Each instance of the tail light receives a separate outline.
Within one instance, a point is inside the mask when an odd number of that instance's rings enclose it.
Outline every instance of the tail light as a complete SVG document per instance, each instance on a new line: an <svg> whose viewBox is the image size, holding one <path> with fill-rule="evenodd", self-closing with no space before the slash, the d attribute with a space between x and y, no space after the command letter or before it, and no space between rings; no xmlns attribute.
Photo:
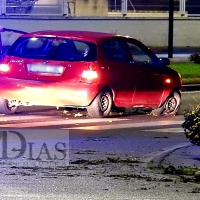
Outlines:
<svg viewBox="0 0 200 200"><path fill-rule="evenodd" d="M92 83L97 82L98 76L97 71L85 70L84 70L81 76L81 81L80 79L81 82Z"/></svg>
<svg viewBox="0 0 200 200"><path fill-rule="evenodd" d="M11 69L10 68L8 64L0 64L0 72L7 72Z"/></svg>

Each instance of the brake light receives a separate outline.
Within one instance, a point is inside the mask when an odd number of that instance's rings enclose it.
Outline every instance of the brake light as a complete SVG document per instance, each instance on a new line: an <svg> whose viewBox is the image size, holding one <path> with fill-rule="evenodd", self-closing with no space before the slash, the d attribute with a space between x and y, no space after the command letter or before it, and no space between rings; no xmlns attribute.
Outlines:
<svg viewBox="0 0 200 200"><path fill-rule="evenodd" d="M84 70L81 76L81 82L85 82L89 83L96 82L98 77L98 75L96 71L92 71L88 70L89 71Z"/></svg>
<svg viewBox="0 0 200 200"><path fill-rule="evenodd" d="M10 69L8 64L0 64L0 72L8 72Z"/></svg>

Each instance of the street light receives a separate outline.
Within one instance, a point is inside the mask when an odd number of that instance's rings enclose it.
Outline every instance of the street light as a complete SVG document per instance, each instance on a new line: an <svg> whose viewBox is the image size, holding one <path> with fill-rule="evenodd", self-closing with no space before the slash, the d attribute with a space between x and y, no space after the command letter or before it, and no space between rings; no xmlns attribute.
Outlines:
<svg viewBox="0 0 200 200"><path fill-rule="evenodd" d="M173 30L174 14L174 0L169 0L169 22L168 37L168 58L173 58Z"/></svg>

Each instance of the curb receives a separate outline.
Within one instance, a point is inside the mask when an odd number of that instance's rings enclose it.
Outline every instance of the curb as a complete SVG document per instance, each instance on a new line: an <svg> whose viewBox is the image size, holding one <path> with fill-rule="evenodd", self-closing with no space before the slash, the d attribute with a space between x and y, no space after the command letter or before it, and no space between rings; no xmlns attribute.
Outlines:
<svg viewBox="0 0 200 200"><path fill-rule="evenodd" d="M161 164L164 159L175 151L179 149L189 147L194 145L188 142L186 143L180 143L182 144L172 146L161 150L157 152L155 152L148 154L144 157L141 160L142 164L143 162L143 167L148 168L146 167L153 166L161 166Z"/></svg>
<svg viewBox="0 0 200 200"><path fill-rule="evenodd" d="M191 91L200 91L200 84L192 84L188 85L182 85L182 92Z"/></svg>
<svg viewBox="0 0 200 200"><path fill-rule="evenodd" d="M188 63L191 62L187 59L189 58L181 57L175 57L173 58L169 58L171 64L174 63Z"/></svg>

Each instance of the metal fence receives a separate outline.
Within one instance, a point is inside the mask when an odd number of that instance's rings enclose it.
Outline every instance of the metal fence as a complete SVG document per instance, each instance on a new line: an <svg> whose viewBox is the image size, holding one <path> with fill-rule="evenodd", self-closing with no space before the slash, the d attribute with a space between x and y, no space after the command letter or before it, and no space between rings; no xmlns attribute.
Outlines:
<svg viewBox="0 0 200 200"><path fill-rule="evenodd" d="M200 0L183 0L185 1L186 11L189 17L190 16L200 16Z"/></svg>
<svg viewBox="0 0 200 200"><path fill-rule="evenodd" d="M71 2L67 0L1 0L0 5L0 14L3 15L15 15L19 16L24 15L37 15L42 16L46 15L55 16L53 15L61 16L65 14L68 15L69 5Z"/></svg>
<svg viewBox="0 0 200 200"><path fill-rule="evenodd" d="M112 13L113 12L117 12L121 11L123 13L122 14L139 13L144 13L142 14L149 13L156 14L164 13L168 13L169 9L169 0L109 0L109 2L108 11ZM200 0L174 0L174 12L178 14L180 15L178 16L185 16L189 17L194 16L200 16Z"/></svg>
<svg viewBox="0 0 200 200"><path fill-rule="evenodd" d="M159 12L167 12L168 10L169 1L167 0L127 0L127 3L126 2L126 0L109 0L109 11L116 11L121 10L121 5L122 7L123 3L125 4L127 4L127 8L128 11L141 12L149 12L147 11L154 12L152 11ZM175 8L175 10L179 11L179 1L175 0L174 2Z"/></svg>
<svg viewBox="0 0 200 200"><path fill-rule="evenodd" d="M24 15L33 16L31 15L44 16L63 16L67 17L80 16L102 16L107 17L112 16L136 16L137 13L144 14L149 13L153 15L155 14L168 13L169 7L169 0L102 0L98 1L94 0L89 0L85 1L81 0L0 0L0 15L15 15L19 16ZM200 0L174 0L174 11L181 16L200 16Z"/></svg>

